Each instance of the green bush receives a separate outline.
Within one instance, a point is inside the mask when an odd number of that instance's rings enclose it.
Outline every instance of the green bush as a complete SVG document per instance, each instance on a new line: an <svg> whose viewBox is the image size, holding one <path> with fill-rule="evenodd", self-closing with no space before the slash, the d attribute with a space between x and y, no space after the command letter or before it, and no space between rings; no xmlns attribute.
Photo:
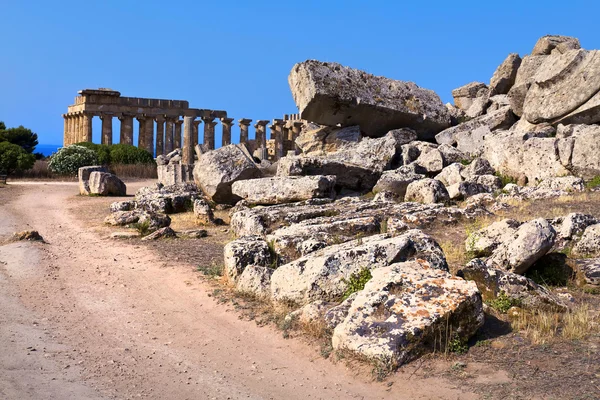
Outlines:
<svg viewBox="0 0 600 400"><path fill-rule="evenodd" d="M589 189L593 189L600 186L600 176L596 176L594 177L586 183L586 188Z"/></svg>
<svg viewBox="0 0 600 400"><path fill-rule="evenodd" d="M99 161L96 152L85 147L77 145L72 145L58 149L56 153L52 155L48 167L53 172L59 174L76 174L81 167L94 165L98 165Z"/></svg>
<svg viewBox="0 0 600 400"><path fill-rule="evenodd" d="M131 145L121 144L116 144L109 147L111 163L116 164L153 164L154 160L153 155L147 151Z"/></svg>
<svg viewBox="0 0 600 400"><path fill-rule="evenodd" d="M20 146L18 145L7 142L0 142L0 173L9 175L13 172L26 170L32 168L35 162L35 156L29 153Z"/></svg>
<svg viewBox="0 0 600 400"><path fill-rule="evenodd" d="M516 299L509 298L504 292L500 292L498 296L494 299L488 302L488 305L492 308L500 312L501 313L506 314L509 309L514 306L519 307L522 305L520 301Z"/></svg>
<svg viewBox="0 0 600 400"><path fill-rule="evenodd" d="M79 142L81 143L76 143L76 145L84 147L94 151L97 155L98 163L104 165L108 165L111 163L110 146L102 144L97 144L89 142Z"/></svg>
<svg viewBox="0 0 600 400"><path fill-rule="evenodd" d="M349 285L345 292L343 298L344 300L354 293L360 291L364 289L365 285L372 277L371 271L367 268L363 268L358 273L354 273L350 276L349 280L341 279Z"/></svg>

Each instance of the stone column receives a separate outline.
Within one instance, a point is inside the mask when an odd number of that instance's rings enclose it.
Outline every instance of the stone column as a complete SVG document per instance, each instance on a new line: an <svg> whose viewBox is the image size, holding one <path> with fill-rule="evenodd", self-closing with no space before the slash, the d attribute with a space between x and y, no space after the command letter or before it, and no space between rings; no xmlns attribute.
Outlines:
<svg viewBox="0 0 600 400"><path fill-rule="evenodd" d="M295 140L300 134L302 129L303 123L298 121L294 121L292 124L292 126L291 131L292 131L290 140Z"/></svg>
<svg viewBox="0 0 600 400"><path fill-rule="evenodd" d="M280 119L276 119L271 126L275 131L274 159L277 160L284 156L284 131L283 133L284 125L284 121ZM271 133L271 139L273 139L273 133Z"/></svg>
<svg viewBox="0 0 600 400"><path fill-rule="evenodd" d="M193 149L198 143L199 135L199 124L203 121L199 120L194 120L193 123L192 141L192 145Z"/></svg>
<svg viewBox="0 0 600 400"><path fill-rule="evenodd" d="M256 130L256 139L257 147L260 148L266 148L266 125L270 122L267 120L258 120L254 126Z"/></svg>
<svg viewBox="0 0 600 400"><path fill-rule="evenodd" d="M63 146L67 146L68 145L67 140L68 142L68 136L67 138L68 132L68 122L66 114L62 114L63 119L64 119L63 138Z"/></svg>
<svg viewBox="0 0 600 400"><path fill-rule="evenodd" d="M112 145L112 121L113 115L111 114L101 114L100 117L102 121L102 132L101 143L107 145Z"/></svg>
<svg viewBox="0 0 600 400"><path fill-rule="evenodd" d="M119 143L129 145L133 145L133 116L129 114L123 114L117 118L121 121L120 132L120 138Z"/></svg>
<svg viewBox="0 0 600 400"><path fill-rule="evenodd" d="M248 141L248 134L249 126L253 120L249 119L240 119L238 121L240 129L240 143L247 143Z"/></svg>
<svg viewBox="0 0 600 400"><path fill-rule="evenodd" d="M214 121L214 117L202 117L202 121L204 122L204 135L203 146L205 150L211 150L215 149L214 127L216 123L212 121Z"/></svg>
<svg viewBox="0 0 600 400"><path fill-rule="evenodd" d="M75 115L74 118L75 123L75 127L74 131L75 141L74 143L78 143L82 141L81 126L82 128L82 120L81 115Z"/></svg>
<svg viewBox="0 0 600 400"><path fill-rule="evenodd" d="M155 120L157 124L156 127L156 156L165 154L164 137L165 116L156 116Z"/></svg>
<svg viewBox="0 0 600 400"><path fill-rule="evenodd" d="M86 112L84 112L82 116L82 134L83 136L82 141L89 142L91 143L93 141L92 136L92 124L93 114Z"/></svg>
<svg viewBox="0 0 600 400"><path fill-rule="evenodd" d="M181 148L182 140L181 142L181 137L183 120L176 119L175 123L174 132L174 138L173 145L174 143L174 148Z"/></svg>
<svg viewBox="0 0 600 400"><path fill-rule="evenodd" d="M194 156L193 133L194 129L193 124L195 117L193 116L184 116L184 133L183 137L182 160L182 165L190 165L194 164Z"/></svg>
<svg viewBox="0 0 600 400"><path fill-rule="evenodd" d="M166 117L165 143L165 153L168 154L174 150L174 119L171 117Z"/></svg>
<svg viewBox="0 0 600 400"><path fill-rule="evenodd" d="M154 158L154 118L151 116L146 116L145 125L145 146L146 144L145 150L147 150Z"/></svg>
<svg viewBox="0 0 600 400"><path fill-rule="evenodd" d="M143 149L145 149L147 145L146 146L145 129L145 123L146 117L142 116L137 116L136 118L138 121L138 142L137 147Z"/></svg>
<svg viewBox="0 0 600 400"><path fill-rule="evenodd" d="M231 130L232 124L234 120L233 118L229 118L223 117L224 118L220 118L220 119L222 123L222 146L225 146L231 144Z"/></svg>

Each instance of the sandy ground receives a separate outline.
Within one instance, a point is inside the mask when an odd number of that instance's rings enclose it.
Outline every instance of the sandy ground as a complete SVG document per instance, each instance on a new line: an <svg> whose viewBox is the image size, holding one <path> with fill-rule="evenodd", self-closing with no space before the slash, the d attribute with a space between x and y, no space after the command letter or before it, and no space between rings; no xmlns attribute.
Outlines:
<svg viewBox="0 0 600 400"><path fill-rule="evenodd" d="M14 232L29 229L38 230L48 243L17 242L0 246L0 399L120 399L137 398L170 399L475 399L477 395L461 390L460 383L438 378L426 378L400 372L384 382L375 382L369 375L342 362L334 363L319 356L311 345L300 340L286 339L274 329L243 320L210 297L211 285L199 278L191 263L173 258L165 259L148 247L112 240L80 217L81 210L94 205L105 207L111 200L96 197L78 198L76 183L31 183L19 182L0 189L0 236L6 237ZM129 185L130 193L150 182L136 182ZM501 371L490 370L490 380L502 375Z"/></svg>

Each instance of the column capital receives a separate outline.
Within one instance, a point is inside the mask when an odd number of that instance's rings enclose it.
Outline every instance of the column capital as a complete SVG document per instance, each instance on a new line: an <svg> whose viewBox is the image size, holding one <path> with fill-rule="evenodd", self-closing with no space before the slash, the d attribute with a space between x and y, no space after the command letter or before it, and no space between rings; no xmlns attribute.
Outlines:
<svg viewBox="0 0 600 400"><path fill-rule="evenodd" d="M202 121L206 124L212 123L215 118L216 117L211 116L205 117L207 116L203 116L202 118L201 116Z"/></svg>
<svg viewBox="0 0 600 400"><path fill-rule="evenodd" d="M115 116L111 113L100 113L99 117L102 119L109 118L111 119Z"/></svg>
<svg viewBox="0 0 600 400"><path fill-rule="evenodd" d="M202 124L202 120L198 119L199 120L193 120L192 122L195 127L198 127L201 122Z"/></svg>
<svg viewBox="0 0 600 400"><path fill-rule="evenodd" d="M258 128L260 126L264 127L271 121L267 120L258 120L254 125L255 128Z"/></svg>
<svg viewBox="0 0 600 400"><path fill-rule="evenodd" d="M223 124L227 124L228 125L230 124L235 120L232 118L223 117L221 118L220 119Z"/></svg>
<svg viewBox="0 0 600 400"><path fill-rule="evenodd" d="M182 125L184 121L179 119L177 119L173 122L178 125Z"/></svg>
<svg viewBox="0 0 600 400"><path fill-rule="evenodd" d="M164 122L165 122L166 119L164 115L158 115L154 117L154 120L159 123Z"/></svg>
<svg viewBox="0 0 600 400"><path fill-rule="evenodd" d="M142 115L136 115L135 118L139 121L144 121L148 118L146 116Z"/></svg>
<svg viewBox="0 0 600 400"><path fill-rule="evenodd" d="M241 118L243 119L239 119L238 122L240 125L249 126L251 124L252 120L253 119L249 119Z"/></svg>
<svg viewBox="0 0 600 400"><path fill-rule="evenodd" d="M284 124L284 120L282 119L273 119L272 121L272 125L275 126L283 126Z"/></svg>

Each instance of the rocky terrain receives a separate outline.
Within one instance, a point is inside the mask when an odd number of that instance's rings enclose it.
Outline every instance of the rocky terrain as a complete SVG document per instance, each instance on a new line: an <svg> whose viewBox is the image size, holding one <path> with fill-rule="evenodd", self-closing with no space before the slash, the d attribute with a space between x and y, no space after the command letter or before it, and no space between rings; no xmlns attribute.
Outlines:
<svg viewBox="0 0 600 400"><path fill-rule="evenodd" d="M571 283L591 293L600 288L600 215L570 211L547 219L541 215L526 219L500 218L505 212L528 202L573 198L594 192L600 178L600 51L582 49L577 38L554 36L541 37L529 55L509 54L487 83L474 82L453 90L454 104L443 104L437 94L412 83L376 76L337 64L310 60L294 65L289 77L290 88L305 124L296 142L297 150L265 168L241 145L231 145L200 154L192 174L198 191L188 187L181 204L192 201L199 224L216 224L211 209L228 209L230 228L235 237L224 249L223 273L229 285L245 295L273 304L285 304L293 309L287 319L326 327L333 349L350 353L391 370L429 353L467 344L480 330L492 308L517 318L528 318L545 313L570 315L579 306L573 296L556 289ZM122 226L149 217L152 231L169 224L154 214L176 212L181 188L173 187L164 194L139 191L134 204L114 204L107 222ZM495 222L468 233L463 244L442 248L428 227L475 224L486 218ZM550 278L565 277L560 284Z"/></svg>

